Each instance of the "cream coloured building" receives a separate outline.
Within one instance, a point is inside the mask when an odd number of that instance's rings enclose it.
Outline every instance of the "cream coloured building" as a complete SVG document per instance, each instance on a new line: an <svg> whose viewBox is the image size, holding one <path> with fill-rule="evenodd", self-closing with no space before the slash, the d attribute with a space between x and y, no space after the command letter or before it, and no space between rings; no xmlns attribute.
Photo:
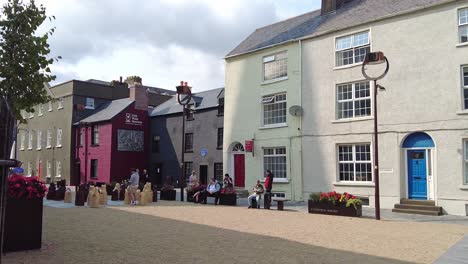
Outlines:
<svg viewBox="0 0 468 264"><path fill-rule="evenodd" d="M236 177L242 168L237 155L244 155L245 183L249 188L267 168L272 169L278 178L273 191L296 200L306 199L311 192L334 191L355 193L373 207L374 201L373 148L373 84L366 81L361 72L362 60L368 51L383 51L390 62L390 72L379 84L386 88L378 94L379 144L381 207L393 208L402 198L433 201L447 214L468 215L468 1L428 0L402 1L370 0L323 0L322 10L315 11L256 30L226 57L226 91L224 137L224 160L226 170ZM248 139L254 139L253 153L239 151Z"/></svg>

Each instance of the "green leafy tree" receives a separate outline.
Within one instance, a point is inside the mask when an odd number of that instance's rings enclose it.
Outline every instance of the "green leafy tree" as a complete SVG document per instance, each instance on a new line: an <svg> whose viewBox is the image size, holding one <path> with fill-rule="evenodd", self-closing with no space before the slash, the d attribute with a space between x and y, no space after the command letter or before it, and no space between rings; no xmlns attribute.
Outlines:
<svg viewBox="0 0 468 264"><path fill-rule="evenodd" d="M47 19L52 20L56 17L47 17L45 6L36 4L34 0L25 1L19 0L8 0L1 9L0 16L0 159L8 157L15 135L15 126L18 120L24 122L21 116L21 111L34 112L34 105L43 104L51 100L44 88L45 84L55 79L55 76L51 74L50 65L61 57L49 58L50 48L47 42L56 28L52 28L43 34L38 33L38 28Z"/></svg>

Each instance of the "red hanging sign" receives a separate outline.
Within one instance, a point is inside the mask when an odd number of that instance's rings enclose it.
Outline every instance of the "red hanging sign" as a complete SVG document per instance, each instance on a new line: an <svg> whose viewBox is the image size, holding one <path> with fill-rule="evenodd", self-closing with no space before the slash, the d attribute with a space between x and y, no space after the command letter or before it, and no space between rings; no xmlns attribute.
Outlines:
<svg viewBox="0 0 468 264"><path fill-rule="evenodd" d="M254 141L252 140L246 140L245 143L245 151L248 152L253 152L254 145Z"/></svg>

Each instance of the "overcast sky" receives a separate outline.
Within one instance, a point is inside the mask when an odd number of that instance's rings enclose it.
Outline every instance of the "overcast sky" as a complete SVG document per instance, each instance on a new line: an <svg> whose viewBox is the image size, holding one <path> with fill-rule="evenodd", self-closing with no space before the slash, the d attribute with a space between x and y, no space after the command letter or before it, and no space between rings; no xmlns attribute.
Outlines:
<svg viewBox="0 0 468 264"><path fill-rule="evenodd" d="M132 75L141 76L144 84L173 90L180 80L187 80L196 92L224 86L224 56L257 28L320 8L321 0L138 0L38 0L46 6L48 14L57 17L54 22L45 26L56 26L56 32L50 40L52 55L59 55L63 58L51 68L57 77L55 84L72 79L99 79L108 81Z"/></svg>

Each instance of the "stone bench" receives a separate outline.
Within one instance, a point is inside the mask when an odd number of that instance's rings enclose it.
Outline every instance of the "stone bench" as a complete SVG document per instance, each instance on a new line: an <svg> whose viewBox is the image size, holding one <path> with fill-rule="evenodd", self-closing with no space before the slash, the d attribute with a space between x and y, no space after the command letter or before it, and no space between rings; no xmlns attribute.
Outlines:
<svg viewBox="0 0 468 264"><path fill-rule="evenodd" d="M277 209L282 211L284 208L284 202L286 202L290 200L285 198L279 197L275 197L271 199L273 200L271 201L276 201L277 203Z"/></svg>

